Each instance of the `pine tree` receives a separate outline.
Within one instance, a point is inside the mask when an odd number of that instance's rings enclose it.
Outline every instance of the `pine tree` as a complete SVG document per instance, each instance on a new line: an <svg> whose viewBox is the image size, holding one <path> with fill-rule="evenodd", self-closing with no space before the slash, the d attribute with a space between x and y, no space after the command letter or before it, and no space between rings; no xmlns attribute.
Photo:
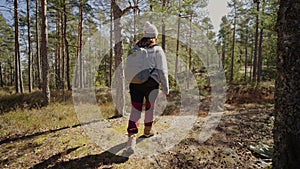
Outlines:
<svg viewBox="0 0 300 169"><path fill-rule="evenodd" d="M113 21L114 27L114 39L115 43L116 43L114 48L115 56L115 68L120 67L121 71L117 74L115 76L119 78L119 79L116 90L116 104L119 108L115 111L115 115L116 117L121 116L124 114L124 99L125 101L124 93L125 89L124 82L124 75L122 63L123 49L122 35L121 34L122 29L120 20L122 16L132 9L137 8L137 6L130 6L122 10L116 1L117 0L112 0L111 3L112 8L113 12L113 16L114 22Z"/></svg>
<svg viewBox="0 0 300 169"><path fill-rule="evenodd" d="M43 78L42 89L44 98L44 104L47 105L50 103L50 98L49 79L49 66L48 47L48 33L47 29L48 25L47 16L47 1L45 0L41 0L41 12L42 16L41 35L41 48L42 66L42 80Z"/></svg>
<svg viewBox="0 0 300 169"><path fill-rule="evenodd" d="M38 88L41 89L42 87L42 80L41 61L40 50L40 46L39 29L39 5L38 0L36 0L35 3L36 11L35 16L36 22L35 26L35 30L36 36L35 34L36 40L36 58L37 74Z"/></svg>
<svg viewBox="0 0 300 169"><path fill-rule="evenodd" d="M300 80L300 62L299 58L300 52L300 43L299 39L300 35L300 29L299 31L300 24L299 20L300 16L300 1L288 0L280 0L280 6L278 14L277 26L278 40L278 59L277 64L278 74L275 87L275 108L274 137L274 151L272 168L277 169L287 169L298 168L300 159L300 135L299 131L300 121L300 110L299 103L300 97L299 92Z"/></svg>
<svg viewBox="0 0 300 169"><path fill-rule="evenodd" d="M29 92L32 92L32 63L31 46L31 33L30 29L31 31L30 18L30 0L26 0L27 4L27 21L28 33L27 31L28 37L27 36L28 44L28 88Z"/></svg>
<svg viewBox="0 0 300 169"><path fill-rule="evenodd" d="M21 93L25 92L24 91L23 86L23 80L21 64L20 47L20 43L19 45L20 40L19 25L19 15L18 0L14 0L14 12L15 36L15 81L16 93L22 92Z"/></svg>

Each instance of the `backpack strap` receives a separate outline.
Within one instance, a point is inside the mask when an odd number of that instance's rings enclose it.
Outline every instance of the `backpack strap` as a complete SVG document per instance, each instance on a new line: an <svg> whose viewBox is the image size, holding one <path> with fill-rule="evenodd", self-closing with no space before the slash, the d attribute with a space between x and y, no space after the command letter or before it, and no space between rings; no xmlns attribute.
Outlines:
<svg viewBox="0 0 300 169"><path fill-rule="evenodd" d="M154 68L150 71L150 75L154 72L155 68Z"/></svg>

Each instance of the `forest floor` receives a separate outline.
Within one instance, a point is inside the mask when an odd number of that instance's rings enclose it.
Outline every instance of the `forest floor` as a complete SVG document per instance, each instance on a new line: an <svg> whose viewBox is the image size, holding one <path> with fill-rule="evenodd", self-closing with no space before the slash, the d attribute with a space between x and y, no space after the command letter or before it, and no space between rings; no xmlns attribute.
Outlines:
<svg viewBox="0 0 300 169"><path fill-rule="evenodd" d="M191 132L177 144L166 151L161 153L149 156L131 156L127 157L112 153L109 149L104 149L97 145L94 140L89 137L84 127L91 124L80 124L74 109L73 103L68 99L63 99L60 97L56 97L57 101L46 107L40 107L37 101L33 104L37 96L31 96L28 102L23 98L19 99L22 104L14 103L15 97L3 94L0 98L0 168L51 168L55 169L84 168L205 168L209 169L214 168L271 168L271 160L270 151L273 144L272 137L272 132L274 117L273 93L274 87L270 87L257 89L238 87L232 87L228 90L224 113L213 134L204 142L199 142L194 134L201 129L201 125L194 123ZM109 103L104 103L99 106L109 112L113 111L113 106ZM119 123L122 118L110 119L110 123L115 124ZM203 124L206 115L202 113L199 123ZM119 147L123 148L125 140L123 140L114 148ZM97 120L90 123L98 124Z"/></svg>

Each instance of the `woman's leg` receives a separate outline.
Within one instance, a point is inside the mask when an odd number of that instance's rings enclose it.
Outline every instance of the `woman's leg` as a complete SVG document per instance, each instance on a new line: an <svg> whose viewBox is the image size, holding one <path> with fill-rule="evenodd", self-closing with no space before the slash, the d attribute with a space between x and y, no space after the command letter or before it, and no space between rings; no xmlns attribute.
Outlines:
<svg viewBox="0 0 300 169"><path fill-rule="evenodd" d="M149 126L151 127L154 120L155 103L159 92L159 85L154 79L150 77L148 81L147 81L145 85L146 87L144 88L145 90L146 105L144 106L146 107L145 116L144 122L145 126Z"/></svg>
<svg viewBox="0 0 300 169"><path fill-rule="evenodd" d="M154 117L155 105L156 101L159 91L156 87L154 88L150 88L148 92L146 94L146 103L145 108L146 106L145 117L144 122L145 126L152 126L153 120L154 122Z"/></svg>
<svg viewBox="0 0 300 169"><path fill-rule="evenodd" d="M128 134L134 134L138 133L138 128L141 116L142 109L143 103L144 94L143 92L139 90L139 86L134 84L130 84L129 89L130 87L131 105L131 112L127 130Z"/></svg>
<svg viewBox="0 0 300 169"><path fill-rule="evenodd" d="M144 136L146 137L150 137L154 135L155 133L153 129L152 128L153 122L154 120L154 116L155 104L158 93L158 89L154 88L156 89L151 90L151 92L147 93L146 98L146 109L144 123Z"/></svg>

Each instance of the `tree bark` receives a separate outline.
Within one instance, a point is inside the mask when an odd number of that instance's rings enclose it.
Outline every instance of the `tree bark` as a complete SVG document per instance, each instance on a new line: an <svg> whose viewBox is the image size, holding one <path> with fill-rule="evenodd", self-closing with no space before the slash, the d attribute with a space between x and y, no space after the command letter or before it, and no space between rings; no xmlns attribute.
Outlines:
<svg viewBox="0 0 300 169"><path fill-rule="evenodd" d="M44 100L44 104L47 105L50 103L50 98L49 79L49 67L48 48L48 33L47 29L48 25L47 20L47 1L45 0L41 0L41 11L42 15L41 34L41 47L42 65L42 77L43 81L42 85L42 89Z"/></svg>
<svg viewBox="0 0 300 169"><path fill-rule="evenodd" d="M24 93L23 79L22 70L21 58L20 51L20 46L19 42L16 43L18 43L17 47L18 45L17 51L18 55L17 53L18 59L18 68L19 80L20 92L23 93ZM18 40L20 36L19 34L19 30L18 32Z"/></svg>
<svg viewBox="0 0 300 169"><path fill-rule="evenodd" d="M115 69L116 71L119 66L121 71L117 74L114 76L119 78L118 84L117 82L116 87L116 104L118 108L115 112L115 116L118 117L123 115L125 111L125 104L124 106L125 101L125 97L124 90L125 92L124 80L125 80L123 67L122 63L123 49L122 35L121 33L122 29L120 20L123 15L128 12L132 9L138 9L138 7L136 6L131 6L124 8L126 9L121 10L120 6L116 3L116 0L111 0L111 5L113 13L113 17L114 21L113 20L114 28L114 38L115 44L114 48L115 56Z"/></svg>
<svg viewBox="0 0 300 169"><path fill-rule="evenodd" d="M82 30L83 24L83 4L82 0L80 0L79 14L80 18L79 23L79 28L78 32L79 40L79 45L78 43L79 47L79 87L81 88L85 87L83 85L84 82L83 77L84 72L83 67L82 50L82 34L83 28Z"/></svg>
<svg viewBox="0 0 300 169"><path fill-rule="evenodd" d="M192 66L192 15L190 15L189 20L189 37L188 52L188 64L187 79L187 89L191 88L190 87L190 73L188 72L191 72Z"/></svg>
<svg viewBox="0 0 300 169"><path fill-rule="evenodd" d="M16 89L16 93L20 93L19 92L23 93L24 91L23 85L23 81L21 65L20 47L19 40L20 40L19 23L19 19L18 14L19 16L18 7L18 1L16 0L14 0L14 7L15 31L15 75L16 79L15 81Z"/></svg>
<svg viewBox="0 0 300 169"><path fill-rule="evenodd" d="M255 0L255 2L257 5L257 11L256 20L255 35L255 41L254 54L253 59L254 57L253 64L253 71L252 81L254 84L257 80L257 70L258 60L257 62L258 58L257 56L258 46L258 42L259 26L259 15L260 7L259 9L260 0Z"/></svg>
<svg viewBox="0 0 300 169"><path fill-rule="evenodd" d="M274 137L274 144L273 169L286 169L299 168L300 156L300 108L299 104L300 100L300 93L299 95L300 87L300 61L299 57L300 53L300 29L299 31L300 24L299 20L300 16L300 0L281 0L278 15L276 30L278 34L277 52L278 56L277 64L278 74L275 86L275 108Z"/></svg>
<svg viewBox="0 0 300 169"><path fill-rule="evenodd" d="M14 78L14 71L13 73L14 69L12 65L14 63L11 63L10 66L10 85L13 86Z"/></svg>
<svg viewBox="0 0 300 169"><path fill-rule="evenodd" d="M189 51L188 49L189 57L189 62L188 60L189 66L188 64L189 68L189 71L191 71L192 65L192 14L190 17L189 23L190 21L189 26Z"/></svg>
<svg viewBox="0 0 300 169"><path fill-rule="evenodd" d="M137 39L136 34L136 27L137 19L136 14L137 10L135 8L134 11L134 32L133 43L136 43ZM136 0L134 0L134 5L137 6L138 1Z"/></svg>
<svg viewBox="0 0 300 169"><path fill-rule="evenodd" d="M252 74L253 70L253 62L254 64L253 60L254 52L254 47L252 42L251 49L250 60L252 64L250 67L249 76L249 82L254 82L252 81L253 77L252 78L253 74L253 72ZM252 37L252 41L253 43L253 39Z"/></svg>
<svg viewBox="0 0 300 169"><path fill-rule="evenodd" d="M177 78L178 68L179 51L180 39L180 27L181 17L180 19L181 15L179 10L178 18L177 29L177 36L176 49L176 53L175 68L175 73L174 77L176 81ZM181 0L179 0L179 8L181 5Z"/></svg>
<svg viewBox="0 0 300 169"><path fill-rule="evenodd" d="M28 34L28 88L29 92L32 92L32 66L31 59L32 61L31 48L31 39L30 22L30 0L26 0L27 4L27 18Z"/></svg>
<svg viewBox="0 0 300 169"><path fill-rule="evenodd" d="M245 68L244 81L247 85L247 75L248 61L248 30L246 36L245 41L245 45L244 43L245 50L244 48L245 52L244 50L245 54L245 66L244 64Z"/></svg>
<svg viewBox="0 0 300 169"><path fill-rule="evenodd" d="M258 86L261 80L262 69L263 63L262 49L263 37L264 28L263 27L263 21L261 18L261 22L260 37L259 43L258 54L258 62L257 77L257 84ZM264 13L264 0L263 0L262 7L262 14L261 14L263 17Z"/></svg>
<svg viewBox="0 0 300 169"><path fill-rule="evenodd" d="M18 60L19 40L19 36L18 19L18 1L16 0L14 0L14 14L15 30L15 89L16 93L19 93L20 91L19 80L19 76L18 72L19 68Z"/></svg>
<svg viewBox="0 0 300 169"><path fill-rule="evenodd" d="M125 99L124 94L125 89L124 82L124 75L122 63L123 49L123 45L121 36L121 29L122 31L120 20L122 16L122 11L118 5L116 4L115 0L112 0L113 13L114 21L114 37L115 43L116 43L114 48L115 58L115 69L116 71L119 66L121 70L118 74L114 75L120 79L116 85L116 106L118 106L118 108L115 112L115 116L121 116L123 115L125 110L124 103Z"/></svg>
<svg viewBox="0 0 300 169"><path fill-rule="evenodd" d="M224 65L225 61L226 49L225 45L222 45L222 52L221 50L222 53L221 55L222 65L224 69L225 63Z"/></svg>
<svg viewBox="0 0 300 169"><path fill-rule="evenodd" d="M166 39L166 35L164 34L166 34L165 29L165 23L163 18L162 20L162 49L165 50ZM163 10L165 9L166 5L166 0L163 0L162 6Z"/></svg>
<svg viewBox="0 0 300 169"><path fill-rule="evenodd" d="M263 55L262 57L262 51L263 35L263 28L261 28L260 33L260 38L259 43L258 54L257 69L257 84L258 86L261 80L262 67L262 63L263 57L262 59Z"/></svg>
<svg viewBox="0 0 300 169"><path fill-rule="evenodd" d="M3 87L4 86L3 82L3 78L2 67L2 62L0 62L0 86Z"/></svg>
<svg viewBox="0 0 300 169"><path fill-rule="evenodd" d="M35 29L36 33L36 56L37 64L36 62L37 68L37 78L38 88L41 89L42 82L41 77L42 77L41 72L41 66L40 51L39 34L38 23L39 25L39 19L38 15L39 17L38 7L39 5L38 0L34 1L36 2L36 15L35 13L36 21Z"/></svg>
<svg viewBox="0 0 300 169"><path fill-rule="evenodd" d="M66 35L65 30L66 25L67 27L66 23L67 21L65 19L64 14L66 13L65 0L63 0L61 6L62 4L63 13L62 11L61 18L62 22L61 29L62 34L61 39L61 48L62 56L61 71L62 69L61 74L61 87L63 90L64 92L65 86L65 57L65 37Z"/></svg>
<svg viewBox="0 0 300 169"><path fill-rule="evenodd" d="M57 16L56 31L57 39L56 50L55 65L56 81L56 88L60 88L61 80L61 61L60 63L61 57L61 43L60 39L61 33L60 29L61 31L60 25L61 21L61 17L60 15L61 11L57 11Z"/></svg>
<svg viewBox="0 0 300 169"><path fill-rule="evenodd" d="M233 30L232 41L231 57L231 62L230 77L230 83L232 83L234 78L234 61L235 55L234 57L235 53L234 54L235 50L235 42L236 26L236 21L237 17L236 14L237 16L236 9L236 1L234 4L234 11L235 9L234 16Z"/></svg>
<svg viewBox="0 0 300 169"><path fill-rule="evenodd" d="M176 53L175 68L175 79L177 79L178 69L179 52L180 38L180 15L178 18L177 31L177 36L176 49Z"/></svg>
<svg viewBox="0 0 300 169"><path fill-rule="evenodd" d="M64 26L65 24L64 29L64 42L65 46L66 58L66 73L67 87L68 91L71 91L72 90L71 86L70 71L70 60L69 47L69 43L67 37L67 28L66 26L67 20L66 5L65 0L64 1Z"/></svg>
<svg viewBox="0 0 300 169"><path fill-rule="evenodd" d="M112 84L112 74L113 62L112 64L113 60L113 10L111 6L110 13L110 22L111 20L110 25L110 54L109 52L110 56L109 60L110 64L109 62L110 65L109 74L109 86L113 85Z"/></svg>

